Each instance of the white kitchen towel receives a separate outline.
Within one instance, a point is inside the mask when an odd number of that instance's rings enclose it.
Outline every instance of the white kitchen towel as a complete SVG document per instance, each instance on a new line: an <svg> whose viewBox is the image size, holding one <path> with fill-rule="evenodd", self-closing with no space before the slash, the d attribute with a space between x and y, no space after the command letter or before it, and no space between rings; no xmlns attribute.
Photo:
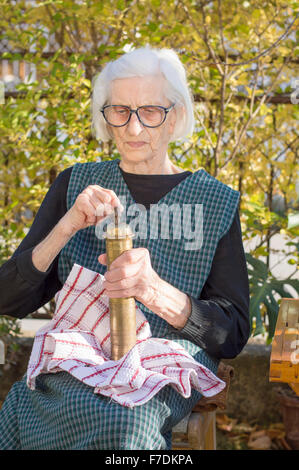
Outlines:
<svg viewBox="0 0 299 470"><path fill-rule="evenodd" d="M82 382L94 388L94 392L108 397L122 405L132 407L146 403L163 387L170 384L184 397L190 397L192 386L206 397L216 395L225 387L225 383L214 375L210 370L193 359L191 355L176 342L161 338L152 338L149 324L141 310L136 305L136 327L137 341L135 346L125 355L117 361L110 359L110 332L109 297L104 293L103 282L105 276L75 264L62 288L56 295L56 307L54 317L38 331L35 337L27 372L27 386L34 391L36 378L39 374L66 371Z"/></svg>

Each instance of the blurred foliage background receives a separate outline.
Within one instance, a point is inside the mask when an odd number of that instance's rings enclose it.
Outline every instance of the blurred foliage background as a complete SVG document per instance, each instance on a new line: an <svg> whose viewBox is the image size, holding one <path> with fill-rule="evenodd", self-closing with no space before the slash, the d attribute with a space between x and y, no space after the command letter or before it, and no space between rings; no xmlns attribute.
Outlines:
<svg viewBox="0 0 299 470"><path fill-rule="evenodd" d="M293 0L252 1L222 0L210 1L188 0L87 0L9 1L1 0L0 32L1 71L4 95L0 109L0 265L9 258L28 230L45 194L59 172L75 163L117 158L118 154L112 142L106 143L97 142L92 135L90 105L92 79L107 62L134 48L146 45L175 48L185 66L195 102L196 128L193 136L170 145L170 156L180 168L194 170L202 167L211 174L241 193L240 212L244 242L252 242L247 258L250 278L252 335L268 331L268 340L272 338L281 296L299 296L298 264L299 242L298 152L299 84L298 76L299 50L298 41L299 3ZM287 279L277 279L270 270L271 240L278 233L288 241L281 250L293 270ZM0 318L0 332L14 331L11 318ZM291 285L292 293L286 288Z"/></svg>

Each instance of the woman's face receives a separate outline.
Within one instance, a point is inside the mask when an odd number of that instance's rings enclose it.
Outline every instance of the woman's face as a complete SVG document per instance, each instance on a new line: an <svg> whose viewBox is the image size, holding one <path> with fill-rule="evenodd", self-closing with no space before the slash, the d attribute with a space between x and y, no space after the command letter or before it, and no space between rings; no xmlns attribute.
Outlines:
<svg viewBox="0 0 299 470"><path fill-rule="evenodd" d="M137 163L139 168L142 168L141 162L145 163L145 167L152 162L156 166L163 162L167 153L167 147L175 126L176 116L175 110L173 107L169 112L163 124L156 128L149 128L141 124L134 112L128 124L122 127L118 127L108 126L123 161L132 167ZM125 105L133 109L143 105L159 105L167 108L172 104L164 95L165 78L161 75L153 75L155 76L136 77L114 80L111 84L111 105Z"/></svg>

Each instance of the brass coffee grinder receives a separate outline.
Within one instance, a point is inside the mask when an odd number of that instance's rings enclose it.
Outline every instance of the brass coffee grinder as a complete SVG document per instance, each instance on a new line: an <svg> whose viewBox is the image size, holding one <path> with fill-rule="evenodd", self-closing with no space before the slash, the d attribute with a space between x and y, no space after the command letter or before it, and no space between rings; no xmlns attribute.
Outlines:
<svg viewBox="0 0 299 470"><path fill-rule="evenodd" d="M134 296L127 298L109 298L110 320L111 348L111 360L118 360L130 350L136 343L136 305ZM133 248L133 236L130 226L126 224L119 224L117 208L114 208L114 224L109 225L105 234L106 244L107 264L108 270L113 261L124 252Z"/></svg>

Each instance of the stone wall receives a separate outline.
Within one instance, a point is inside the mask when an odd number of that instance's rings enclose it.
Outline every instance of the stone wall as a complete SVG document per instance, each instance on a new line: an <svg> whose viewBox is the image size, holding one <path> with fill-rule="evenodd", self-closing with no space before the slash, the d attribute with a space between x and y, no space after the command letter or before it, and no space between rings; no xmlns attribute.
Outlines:
<svg viewBox="0 0 299 470"><path fill-rule="evenodd" d="M269 382L269 371L271 350L271 346L267 346L263 344L247 344L239 356L234 359L224 360L224 362L234 367L235 376L231 384L226 414L241 421L249 423L268 424L278 422L282 419L275 391L276 387L288 388L287 384Z"/></svg>

